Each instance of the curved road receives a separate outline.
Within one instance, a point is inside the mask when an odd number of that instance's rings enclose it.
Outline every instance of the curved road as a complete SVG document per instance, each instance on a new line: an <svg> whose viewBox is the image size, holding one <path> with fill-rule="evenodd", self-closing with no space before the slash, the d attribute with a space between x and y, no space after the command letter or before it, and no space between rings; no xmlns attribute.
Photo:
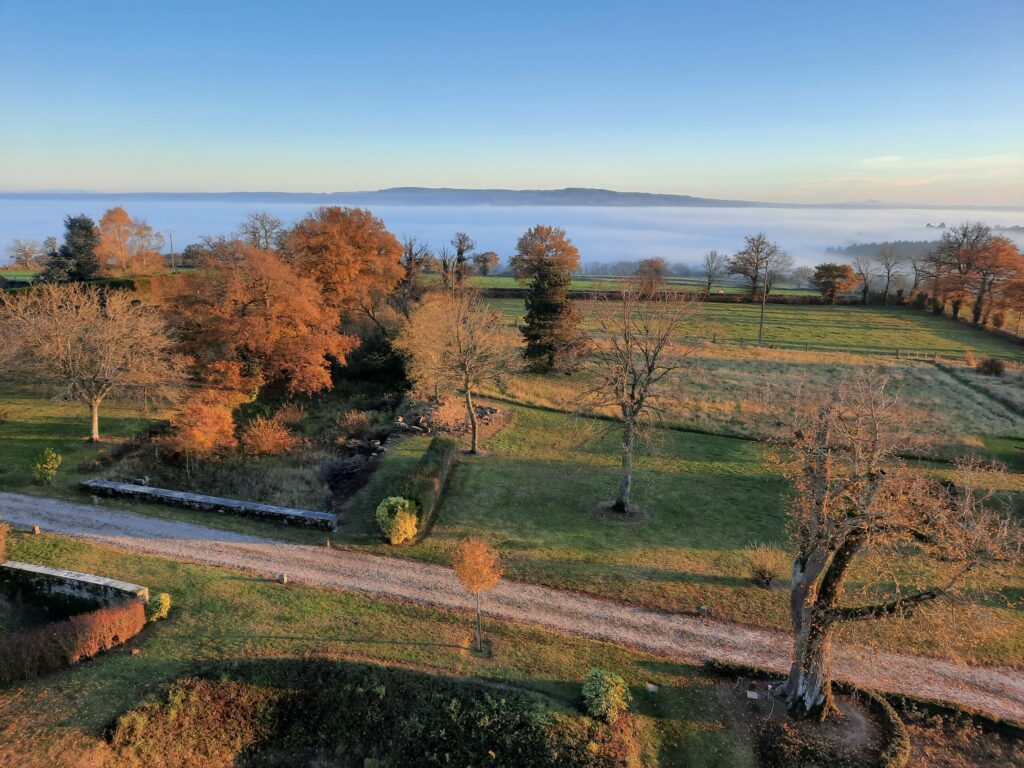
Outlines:
<svg viewBox="0 0 1024 768"><path fill-rule="evenodd" d="M209 565L226 566L272 577L285 570L295 581L452 609L471 610L472 603L450 568L352 551L289 543L55 499L0 493L0 518L25 529L38 524L44 531L85 538L122 549ZM755 665L784 672L788 667L789 637L777 631L747 627L709 619L658 612L540 586L502 582L487 596L484 611L493 617L611 642L693 663L714 660ZM863 687L942 700L976 708L1000 717L1024 720L1024 672L1006 667L960 665L946 661L874 651L856 646L841 646L835 650L836 676Z"/></svg>

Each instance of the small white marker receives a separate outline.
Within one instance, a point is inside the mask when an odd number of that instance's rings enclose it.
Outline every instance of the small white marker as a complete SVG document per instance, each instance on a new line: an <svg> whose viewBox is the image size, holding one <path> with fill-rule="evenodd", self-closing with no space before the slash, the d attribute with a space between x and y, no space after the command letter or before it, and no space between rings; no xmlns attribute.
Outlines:
<svg viewBox="0 0 1024 768"><path fill-rule="evenodd" d="M759 694L755 691L747 690L746 695L747 699L756 700L760 698Z"/></svg>

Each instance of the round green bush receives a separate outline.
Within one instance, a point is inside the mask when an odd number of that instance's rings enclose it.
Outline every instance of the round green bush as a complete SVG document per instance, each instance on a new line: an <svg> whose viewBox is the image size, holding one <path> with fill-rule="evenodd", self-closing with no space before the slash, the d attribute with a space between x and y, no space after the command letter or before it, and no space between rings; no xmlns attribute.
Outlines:
<svg viewBox="0 0 1024 768"><path fill-rule="evenodd" d="M627 685L623 678L615 673L600 669L591 669L582 687L582 694L587 713L592 717L611 723L615 722L620 714L627 709L632 698Z"/></svg>
<svg viewBox="0 0 1024 768"><path fill-rule="evenodd" d="M392 496L384 499L378 506L375 513L376 520L382 532L392 545L398 545L413 539L418 531L418 521L417 506L414 501L398 496Z"/></svg>
<svg viewBox="0 0 1024 768"><path fill-rule="evenodd" d="M167 593L163 592L158 594L150 600L146 607L147 619L148 622L153 622L167 618L171 607L171 596Z"/></svg>
<svg viewBox="0 0 1024 768"><path fill-rule="evenodd" d="M33 465L33 480L38 484L52 484L53 481L62 462L62 456L50 448L45 448L35 457Z"/></svg>

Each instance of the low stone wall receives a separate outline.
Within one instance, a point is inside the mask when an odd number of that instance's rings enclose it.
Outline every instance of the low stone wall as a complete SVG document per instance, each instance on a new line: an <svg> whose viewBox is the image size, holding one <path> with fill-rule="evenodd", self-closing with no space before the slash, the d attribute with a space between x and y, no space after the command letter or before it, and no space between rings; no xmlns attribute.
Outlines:
<svg viewBox="0 0 1024 768"><path fill-rule="evenodd" d="M336 515L330 513L282 507L254 502L216 497L187 492L105 480L88 480L80 483L81 489L96 494L129 497L176 506L246 516L281 524L334 529L337 523Z"/></svg>
<svg viewBox="0 0 1024 768"><path fill-rule="evenodd" d="M105 577L15 561L6 561L0 567L0 588L10 595L27 597L61 605L70 613L113 605L127 599L137 599L148 603L149 591L146 587Z"/></svg>

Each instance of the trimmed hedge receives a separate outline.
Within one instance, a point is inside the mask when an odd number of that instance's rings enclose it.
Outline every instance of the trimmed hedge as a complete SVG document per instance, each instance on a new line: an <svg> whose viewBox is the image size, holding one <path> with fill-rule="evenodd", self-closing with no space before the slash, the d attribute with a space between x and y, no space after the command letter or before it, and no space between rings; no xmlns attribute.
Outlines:
<svg viewBox="0 0 1024 768"><path fill-rule="evenodd" d="M10 528L9 524L0 521L0 564L6 560L6 544Z"/></svg>
<svg viewBox="0 0 1024 768"><path fill-rule="evenodd" d="M4 685L56 671L124 643L140 632L146 623L145 605L140 601L130 600L116 605L72 616L68 619L0 638L0 683Z"/></svg>
<svg viewBox="0 0 1024 768"><path fill-rule="evenodd" d="M318 763L317 756L330 755L345 765L383 765L407 768L486 766L497 768L611 768L638 763L639 750L629 718L622 717L615 727L585 717L554 714L543 700L518 689L375 665L309 659L276 661L256 660L212 667L205 676L177 680L159 702L145 704L119 718L111 737L116 766L155 768L182 764L182 756L203 755L205 767L236 765L240 756L247 765L306 765Z"/></svg>
<svg viewBox="0 0 1024 768"><path fill-rule="evenodd" d="M453 438L435 435L409 475L393 484L386 497L396 496L411 500L416 504L419 518L418 532L421 537L429 532L439 508L439 503L456 460L458 444Z"/></svg>

